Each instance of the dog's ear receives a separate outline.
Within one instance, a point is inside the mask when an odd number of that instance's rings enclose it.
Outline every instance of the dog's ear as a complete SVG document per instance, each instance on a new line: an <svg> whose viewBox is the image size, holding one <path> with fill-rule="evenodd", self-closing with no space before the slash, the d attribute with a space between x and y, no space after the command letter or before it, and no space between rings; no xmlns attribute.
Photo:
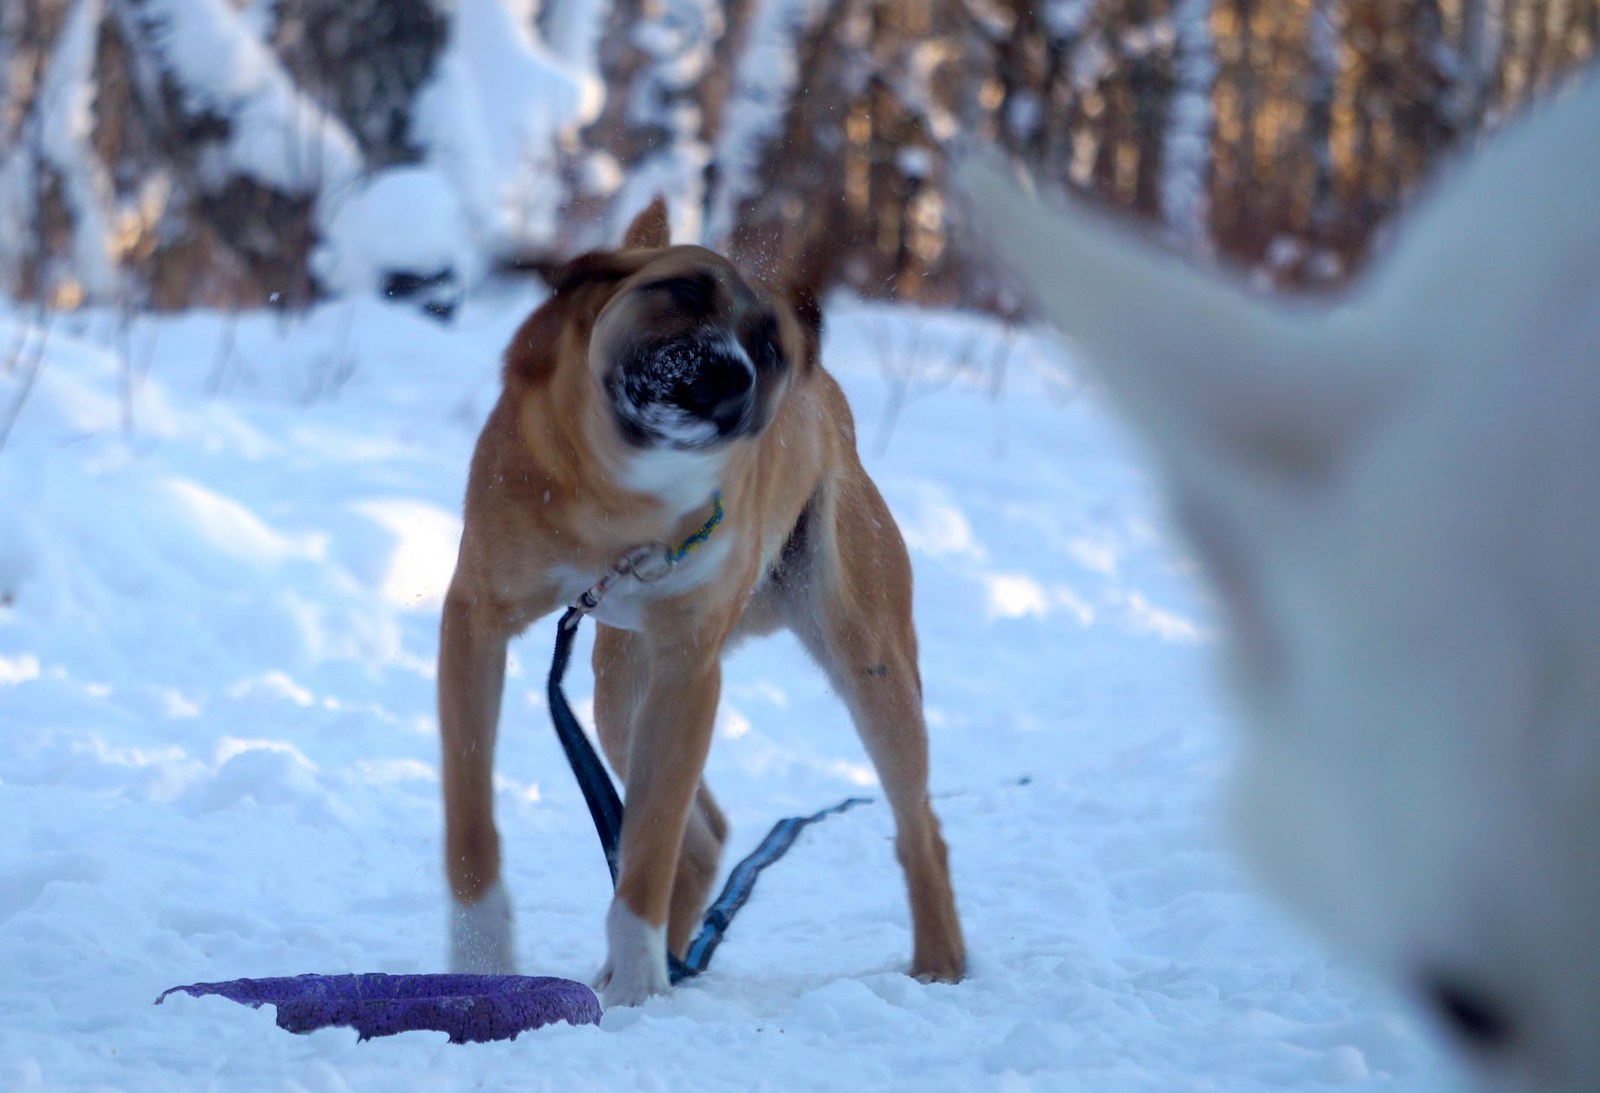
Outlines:
<svg viewBox="0 0 1600 1093"><path fill-rule="evenodd" d="M783 319L782 326L798 335L796 366L803 372L813 371L820 361L823 324L820 288L809 281L796 281L772 293L775 300L788 311L794 322Z"/></svg>
<svg viewBox="0 0 1600 1093"><path fill-rule="evenodd" d="M1204 271L1168 253L1140 231L1078 200L1052 210L1022 191L996 164L971 157L960 167L960 179L996 257L1019 273L1040 311L1081 348L1128 415L1181 477L1199 459L1217 470L1297 484L1322 475L1367 434L1404 382L1389 361L1372 361L1371 332L1342 308L1294 306L1268 299L1227 271Z"/></svg>
<svg viewBox="0 0 1600 1093"><path fill-rule="evenodd" d="M505 353L504 370L505 376L539 380L550 374L554 366L553 352L569 322L591 323L618 284L642 268L650 260L648 255L637 252L599 251L584 254L564 263L542 263L537 268L530 265L521 268L537 269L551 290L551 294L524 322Z"/></svg>
<svg viewBox="0 0 1600 1093"><path fill-rule="evenodd" d="M1547 359L1556 343L1593 345L1600 277L1600 206L1594 186L1600 163L1600 70L1591 69L1570 91L1540 102L1477 151L1444 170L1399 225L1388 253L1381 255L1357 290L1359 300L1382 312L1386 322L1408 339L1422 343L1454 379L1466 368L1496 368L1506 361ZM1575 369L1566 372L1575 382L1582 373Z"/></svg>
<svg viewBox="0 0 1600 1093"><path fill-rule="evenodd" d="M658 249L670 245L670 229L667 205L663 196L658 195L646 208L636 215L625 233L622 245L624 249Z"/></svg>
<svg viewBox="0 0 1600 1093"><path fill-rule="evenodd" d="M815 237L806 244L793 262L780 291L798 322L807 343L808 365L819 359L824 325L823 302L836 258L836 252L824 238Z"/></svg>
<svg viewBox="0 0 1600 1093"><path fill-rule="evenodd" d="M1345 309L1297 307L1267 299L1224 272L1205 272L1168 253L1137 230L1081 203L1049 210L993 165L970 158L960 169L960 179L996 257L1019 273L1040 311L1075 342L1163 466L1174 509L1225 605L1248 692L1266 696L1283 676L1282 601L1272 583L1282 554L1311 524L1308 513L1338 494L1331 486L1382 424L1404 405L1411 373L1384 360L1385 337Z"/></svg>
<svg viewBox="0 0 1600 1093"><path fill-rule="evenodd" d="M622 252L598 251L581 255L550 271L545 277L547 283L556 295L570 293L583 286L600 283L613 283L623 280L639 270L645 262L640 257Z"/></svg>
<svg viewBox="0 0 1600 1093"><path fill-rule="evenodd" d="M612 251L594 251L565 259L532 252L506 256L496 260L496 272L516 274L533 273L555 294L567 292L586 284L618 281L636 272L643 264L639 257Z"/></svg>
<svg viewBox="0 0 1600 1093"><path fill-rule="evenodd" d="M786 294L790 307L799 323L803 333L814 351L820 350L824 321L821 299L821 287L808 283L789 286Z"/></svg>
<svg viewBox="0 0 1600 1093"><path fill-rule="evenodd" d="M514 266L507 263L502 264L501 269L536 273L552 292L552 298L570 294L586 286L614 284L636 273L647 261L647 256L621 251L594 251L566 260L519 258Z"/></svg>
<svg viewBox="0 0 1600 1093"><path fill-rule="evenodd" d="M548 287L554 287L570 261L541 252L529 251L498 255L494 261L494 272L503 275L520 275L533 274Z"/></svg>

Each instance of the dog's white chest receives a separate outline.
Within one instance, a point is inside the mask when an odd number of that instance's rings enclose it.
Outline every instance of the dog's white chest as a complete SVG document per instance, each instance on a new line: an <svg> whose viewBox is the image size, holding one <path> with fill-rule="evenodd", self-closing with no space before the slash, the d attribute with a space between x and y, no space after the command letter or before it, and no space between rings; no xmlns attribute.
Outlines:
<svg viewBox="0 0 1600 1093"><path fill-rule="evenodd" d="M681 516L703 506L707 497L716 489L725 461L725 453L659 449L634 454L621 477L628 487L658 497L673 516Z"/></svg>
<svg viewBox="0 0 1600 1093"><path fill-rule="evenodd" d="M635 631L642 629L644 608L652 601L677 596L710 584L721 569L732 548L734 531L720 531L656 579L645 580L632 576L622 576L609 585L599 605L589 613L599 622L620 629ZM604 574L580 569L574 566L558 565L550 571L551 580L559 590L563 603L571 604L600 581Z"/></svg>

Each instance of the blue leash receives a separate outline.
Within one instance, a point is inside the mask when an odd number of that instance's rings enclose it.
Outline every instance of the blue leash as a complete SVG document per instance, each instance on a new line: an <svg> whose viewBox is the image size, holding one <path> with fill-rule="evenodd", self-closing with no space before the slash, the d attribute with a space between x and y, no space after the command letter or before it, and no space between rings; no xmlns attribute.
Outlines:
<svg viewBox="0 0 1600 1093"><path fill-rule="evenodd" d="M734 915L749 899L758 875L788 851L803 828L861 804L870 803L870 798L853 797L807 817L790 817L777 822L756 849L734 867L720 895L707 909L699 935L689 945L681 963L669 955L669 977L673 983L698 975L705 969L729 926Z"/></svg>
<svg viewBox="0 0 1600 1093"><path fill-rule="evenodd" d="M570 708L562 690L562 681L569 663L576 634L584 612L573 606L560 619L547 689L547 698L556 732L588 806L615 887L618 875L618 858L624 808L609 775ZM720 895L707 909L699 935L688 945L683 961L668 953L669 978L673 985L703 973L727 931L735 914L749 899L759 874L789 851L802 829L830 816L869 802L870 798L853 797L809 816L779 820L755 850L734 867Z"/></svg>
<svg viewBox="0 0 1600 1093"><path fill-rule="evenodd" d="M576 607L570 607L560 620L547 687L547 699L557 735L584 797L602 847L614 888L618 877L618 856L623 814L623 806L607 771L571 710L561 687L570 659L574 640L584 613Z"/></svg>

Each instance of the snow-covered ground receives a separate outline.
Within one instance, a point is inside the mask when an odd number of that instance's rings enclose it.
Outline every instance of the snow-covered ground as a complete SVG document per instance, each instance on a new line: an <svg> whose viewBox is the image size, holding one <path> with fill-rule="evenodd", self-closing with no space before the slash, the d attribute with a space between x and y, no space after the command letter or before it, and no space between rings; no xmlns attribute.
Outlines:
<svg viewBox="0 0 1600 1093"><path fill-rule="evenodd" d="M306 972L443 970L445 911L433 704L437 609L453 560L468 451L497 390L498 349L535 296L529 287L471 303L453 328L377 302L339 303L287 323L270 316L55 320L46 332L0 307L0 430L38 361L37 379L0 456L0 1057L0 1089L1074 1090L1449 1089L1455 1076L1398 1003L1288 927L1236 869L1215 822L1230 756L1230 729L1209 684L1209 627L1185 557L1163 539L1151 487L1123 440L1051 345L967 319L847 304L832 313L827 358L855 403L865 456L912 545L935 781L973 960L960 986L921 985L900 974L910 955L905 902L883 807L858 809L810 830L762 883L701 981L592 1027L555 1027L500 1044L454 1047L430 1032L360 1043L348 1029L292 1037L271 1016L216 999L151 1001L172 984ZM587 979L600 964L608 881L585 811L550 732L541 692L552 628L548 619L515 647L500 743L499 800L524 970ZM740 856L781 816L813 811L873 785L845 713L791 640L749 643L731 661L708 778L736 826L730 852ZM570 690L586 714L589 678L578 669Z"/></svg>

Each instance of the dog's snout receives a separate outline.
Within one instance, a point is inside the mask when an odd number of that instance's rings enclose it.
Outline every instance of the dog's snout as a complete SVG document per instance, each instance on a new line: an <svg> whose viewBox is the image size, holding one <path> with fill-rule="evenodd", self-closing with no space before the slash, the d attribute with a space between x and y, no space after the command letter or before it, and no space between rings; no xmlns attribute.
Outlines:
<svg viewBox="0 0 1600 1093"><path fill-rule="evenodd" d="M669 342L640 346L609 382L622 425L629 434L643 441L664 440L677 444L695 446L740 435L755 416L756 376L754 367L738 343L702 334Z"/></svg>
<svg viewBox="0 0 1600 1093"><path fill-rule="evenodd" d="M1516 1028L1503 1004L1490 994L1449 975L1431 972L1422 977L1423 996L1449 1033L1475 1052L1485 1054L1502 1051L1513 1041Z"/></svg>
<svg viewBox="0 0 1600 1093"><path fill-rule="evenodd" d="M743 358L724 353L710 355L689 389L685 409L716 423L721 431L726 432L738 425L745 415L745 409L754 386L754 371Z"/></svg>
<svg viewBox="0 0 1600 1093"><path fill-rule="evenodd" d="M753 370L745 358L717 344L693 341L669 345L646 358L638 378L642 385L653 389L660 400L698 418L709 421L717 420L734 405L741 407L755 384Z"/></svg>

